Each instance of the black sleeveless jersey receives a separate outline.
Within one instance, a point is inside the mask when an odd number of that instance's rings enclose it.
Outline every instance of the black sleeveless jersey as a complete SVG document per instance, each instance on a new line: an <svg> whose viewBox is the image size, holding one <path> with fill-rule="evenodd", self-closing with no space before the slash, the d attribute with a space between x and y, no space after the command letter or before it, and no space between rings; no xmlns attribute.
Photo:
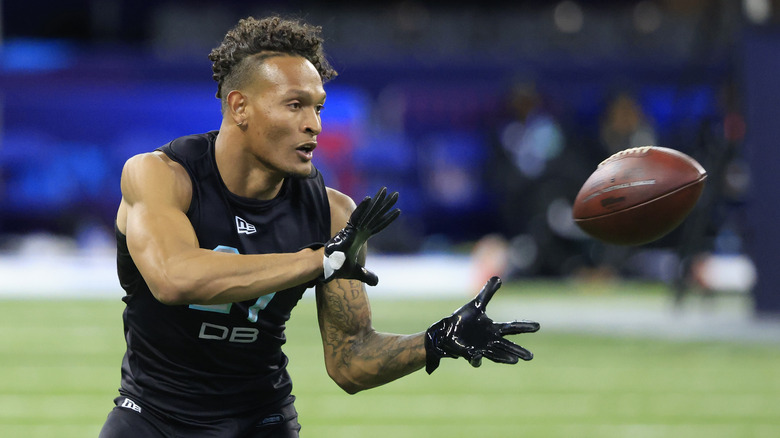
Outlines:
<svg viewBox="0 0 780 438"><path fill-rule="evenodd" d="M284 328L292 310L308 287L303 285L248 301L229 304L204 306L192 305L166 306L154 298L128 252L126 238L117 230L119 280L126 293L123 319L127 349L123 360L121 394L141 401L151 408L182 419L200 419L244 414L258 410L280 401L291 393L292 384L286 369L287 359L280 349L285 342ZM326 241L330 236L330 216L326 190L321 176L316 168L308 178L287 178L275 200L263 201L240 197L228 191L216 166L214 147L217 131L204 134L181 137L158 149L183 166L191 177L193 187L191 204L187 213L202 248L211 250L247 254L294 252L313 243Z"/></svg>

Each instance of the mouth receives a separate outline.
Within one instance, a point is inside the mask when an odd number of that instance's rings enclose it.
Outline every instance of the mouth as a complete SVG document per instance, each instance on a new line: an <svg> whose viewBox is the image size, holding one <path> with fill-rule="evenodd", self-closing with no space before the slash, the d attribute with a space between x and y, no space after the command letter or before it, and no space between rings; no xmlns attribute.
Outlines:
<svg viewBox="0 0 780 438"><path fill-rule="evenodd" d="M300 144L296 149L299 155L303 156L306 160L312 160L314 148L315 150L318 144L314 141L304 143Z"/></svg>

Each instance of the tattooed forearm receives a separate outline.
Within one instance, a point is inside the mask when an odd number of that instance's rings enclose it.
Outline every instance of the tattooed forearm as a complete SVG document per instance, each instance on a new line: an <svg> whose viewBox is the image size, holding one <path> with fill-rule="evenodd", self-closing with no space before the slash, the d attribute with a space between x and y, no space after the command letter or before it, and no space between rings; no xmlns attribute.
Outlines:
<svg viewBox="0 0 780 438"><path fill-rule="evenodd" d="M350 392L377 386L396 379L419 369L424 365L425 357L422 334L410 335L397 335L376 332L371 325L371 311L362 282L339 280L329 283L318 292L317 298L321 332L329 374L343 387Z"/></svg>
<svg viewBox="0 0 780 438"><path fill-rule="evenodd" d="M334 281L318 295L318 308L325 352L334 363L338 363L340 367L348 366L352 359L355 340L361 333L370 330L370 311L367 307L367 301L354 299L360 292L360 283L355 281Z"/></svg>
<svg viewBox="0 0 780 438"><path fill-rule="evenodd" d="M373 332L364 338L353 347L360 352L356 354L366 371L379 376L389 377L393 380L417 369L424 361L424 349L421 334L413 335L397 335Z"/></svg>
<svg viewBox="0 0 780 438"><path fill-rule="evenodd" d="M352 298L360 292L360 283L355 281L334 281L332 287L326 288L322 294L318 296L318 304L321 322L329 326L331 331L349 335L353 335L363 330L370 328L371 322L370 308L368 306L368 301Z"/></svg>

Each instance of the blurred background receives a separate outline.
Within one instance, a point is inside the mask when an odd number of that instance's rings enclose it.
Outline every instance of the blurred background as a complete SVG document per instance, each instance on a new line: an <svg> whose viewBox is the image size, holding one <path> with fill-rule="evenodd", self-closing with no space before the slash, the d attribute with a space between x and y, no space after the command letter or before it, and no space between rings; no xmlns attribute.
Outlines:
<svg viewBox="0 0 780 438"><path fill-rule="evenodd" d="M416 1L385 2L382 6L348 1L321 2L90 0L24 2L3 0L0 33L0 277L6 294L31 294L56 277L55 290L102 290L113 281L113 218L120 198L119 175L126 158L152 150L178 136L218 129L221 118L207 55L241 16L275 13L298 16L323 27L327 52L340 76L328 84L324 126L315 160L330 185L358 199L385 185L401 193L402 219L372 241L374 253L402 272L420 264L402 262L412 255L469 267L469 273L453 276L455 285L474 284L495 273L508 278L626 278L665 282L678 303L692 290L705 293L738 292L754 297L758 314L780 313L780 297L773 289L778 242L775 171L780 64L780 2L773 0L626 0L449 2L445 5ZM696 210L680 228L655 243L638 248L606 246L583 235L570 218L571 203L583 182L599 162L618 150L641 145L659 145L680 150L699 160L709 172L708 186ZM39 268L34 262L62 255L59 273L70 277L21 275Z"/></svg>

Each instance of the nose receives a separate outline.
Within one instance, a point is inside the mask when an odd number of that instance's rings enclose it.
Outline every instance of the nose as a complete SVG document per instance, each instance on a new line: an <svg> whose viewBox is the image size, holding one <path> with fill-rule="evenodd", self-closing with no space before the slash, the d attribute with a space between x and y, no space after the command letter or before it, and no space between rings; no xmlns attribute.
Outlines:
<svg viewBox="0 0 780 438"><path fill-rule="evenodd" d="M312 108L311 110L307 111L304 120L303 128L304 132L314 135L318 135L322 131L322 127L321 118L319 114L316 110Z"/></svg>

